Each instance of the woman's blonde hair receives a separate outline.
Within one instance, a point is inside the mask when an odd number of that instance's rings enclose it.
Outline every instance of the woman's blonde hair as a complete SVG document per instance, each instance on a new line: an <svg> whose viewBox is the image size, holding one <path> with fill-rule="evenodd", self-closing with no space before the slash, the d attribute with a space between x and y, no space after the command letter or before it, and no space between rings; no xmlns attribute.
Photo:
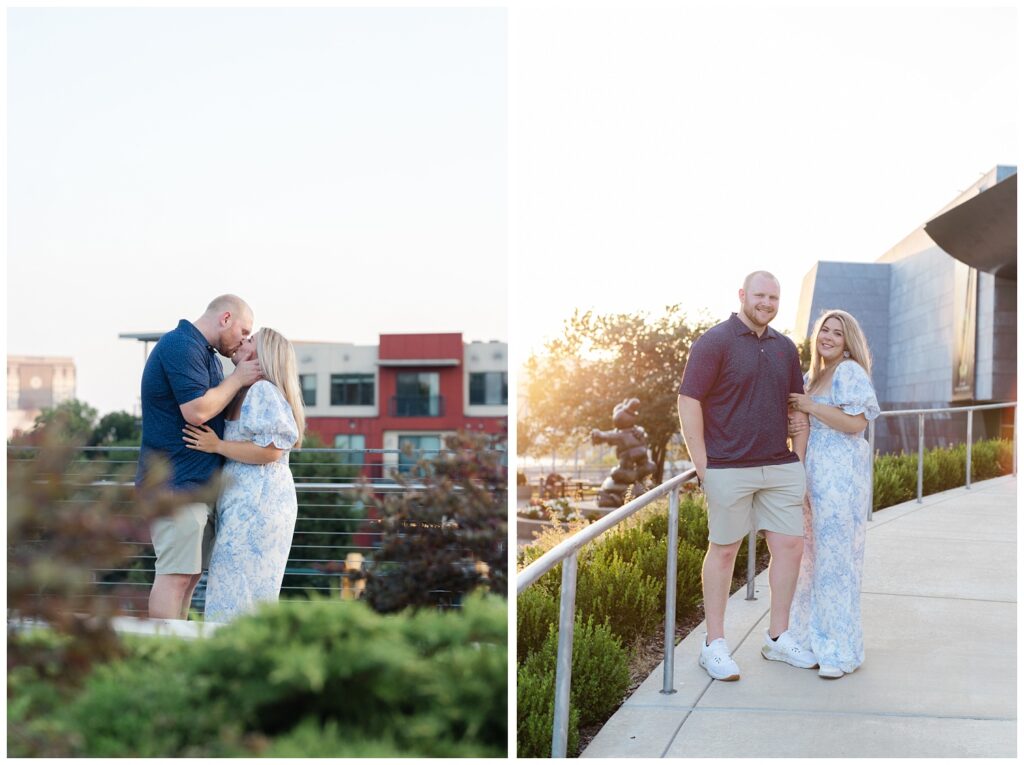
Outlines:
<svg viewBox="0 0 1024 765"><path fill-rule="evenodd" d="M870 350L864 333L856 319L848 312L837 309L830 309L823 312L814 327L811 337L811 360L807 390L811 391L817 386L825 367L825 361L817 351L817 338L825 322L832 318L838 320L842 326L845 347L845 351L849 353L849 358L861 365L870 377L872 361Z"/></svg>
<svg viewBox="0 0 1024 765"><path fill-rule="evenodd" d="M269 327L263 327L255 334L256 351L265 378L278 387L291 407L298 430L298 438L294 446L300 446L303 439L305 424L305 417L294 349L291 343L279 333Z"/></svg>

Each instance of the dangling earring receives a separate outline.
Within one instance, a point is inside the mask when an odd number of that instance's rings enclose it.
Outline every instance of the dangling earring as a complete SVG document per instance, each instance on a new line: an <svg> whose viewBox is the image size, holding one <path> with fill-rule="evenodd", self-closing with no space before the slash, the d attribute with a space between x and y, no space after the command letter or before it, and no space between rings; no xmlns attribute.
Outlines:
<svg viewBox="0 0 1024 765"><path fill-rule="evenodd" d="M842 356L847 359L850 358L851 355L849 351L848 350L844 350Z"/></svg>

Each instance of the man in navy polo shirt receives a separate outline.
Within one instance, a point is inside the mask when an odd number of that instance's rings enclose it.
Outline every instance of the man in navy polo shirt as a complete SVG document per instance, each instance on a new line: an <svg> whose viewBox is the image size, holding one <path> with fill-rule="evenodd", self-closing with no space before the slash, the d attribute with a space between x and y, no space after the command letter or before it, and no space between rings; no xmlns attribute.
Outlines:
<svg viewBox="0 0 1024 765"><path fill-rule="evenodd" d="M788 632L789 611L795 590L803 548L803 501L806 481L802 462L807 442L807 430L793 437L793 451L788 448L788 394L804 391L798 351L792 341L767 326L778 310L780 288L778 280L768 272L758 271L747 276L739 293L740 311L703 334L691 348L678 393L680 426L708 504L709 547L701 570L707 630L699 661L713 679L738 680L741 673L729 650L724 633L724 618L736 556L745 535L754 527L764 532L771 557L769 580L771 592L770 622L762 648L762 656L803 668L816 667L817 661L808 648L797 645Z"/></svg>
<svg viewBox="0 0 1024 765"><path fill-rule="evenodd" d="M223 411L240 389L260 379L261 373L258 359L241 362L226 380L217 353L229 358L252 332L253 314L247 303L235 295L223 295L213 299L202 316L193 322L181 319L175 329L163 335L147 359L142 378L142 441L136 484L140 486L151 457L157 452L169 461L172 473L167 486L173 491L191 491L206 484L223 462L220 456L186 448L182 435L186 423L195 425L208 424L221 437L224 427ZM156 519L150 528L156 557L156 573L149 600L150 618L186 619L190 600L203 568L208 565L213 539L212 507L198 502L178 508L172 516Z"/></svg>

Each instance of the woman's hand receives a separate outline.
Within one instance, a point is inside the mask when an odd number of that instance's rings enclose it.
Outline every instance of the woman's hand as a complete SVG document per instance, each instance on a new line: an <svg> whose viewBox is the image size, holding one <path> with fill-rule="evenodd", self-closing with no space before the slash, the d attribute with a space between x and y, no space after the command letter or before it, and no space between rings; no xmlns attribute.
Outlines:
<svg viewBox="0 0 1024 765"><path fill-rule="evenodd" d="M212 429L205 425L198 427L189 424L182 431L187 435L183 436L187 448L197 450L208 453L220 453L220 448L222 441Z"/></svg>
<svg viewBox="0 0 1024 765"><path fill-rule="evenodd" d="M788 435L792 438L809 429L809 424L807 415L803 413L791 412L788 416Z"/></svg>
<svg viewBox="0 0 1024 765"><path fill-rule="evenodd" d="M808 394L789 393L789 405L791 410L810 414L814 405L812 398Z"/></svg>

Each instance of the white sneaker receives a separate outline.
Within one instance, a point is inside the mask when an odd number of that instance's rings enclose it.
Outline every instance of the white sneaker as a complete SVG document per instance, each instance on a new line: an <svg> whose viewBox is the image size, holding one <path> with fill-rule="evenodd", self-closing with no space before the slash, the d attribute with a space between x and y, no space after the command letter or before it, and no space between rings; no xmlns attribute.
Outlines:
<svg viewBox="0 0 1024 765"><path fill-rule="evenodd" d="M737 664L732 658L727 644L724 638L716 639L707 646L707 634L705 633L704 640L699 659L699 665L706 670L713 679L724 681L734 681L740 679L740 670Z"/></svg>
<svg viewBox="0 0 1024 765"><path fill-rule="evenodd" d="M818 673L819 677L831 679L841 678L845 674L839 667L827 666L821 666Z"/></svg>
<svg viewBox="0 0 1024 765"><path fill-rule="evenodd" d="M782 661L799 668L813 668L818 666L818 661L810 649L799 646L790 634L788 630L784 632L774 641L770 638L768 630L766 630L761 652L764 659Z"/></svg>

